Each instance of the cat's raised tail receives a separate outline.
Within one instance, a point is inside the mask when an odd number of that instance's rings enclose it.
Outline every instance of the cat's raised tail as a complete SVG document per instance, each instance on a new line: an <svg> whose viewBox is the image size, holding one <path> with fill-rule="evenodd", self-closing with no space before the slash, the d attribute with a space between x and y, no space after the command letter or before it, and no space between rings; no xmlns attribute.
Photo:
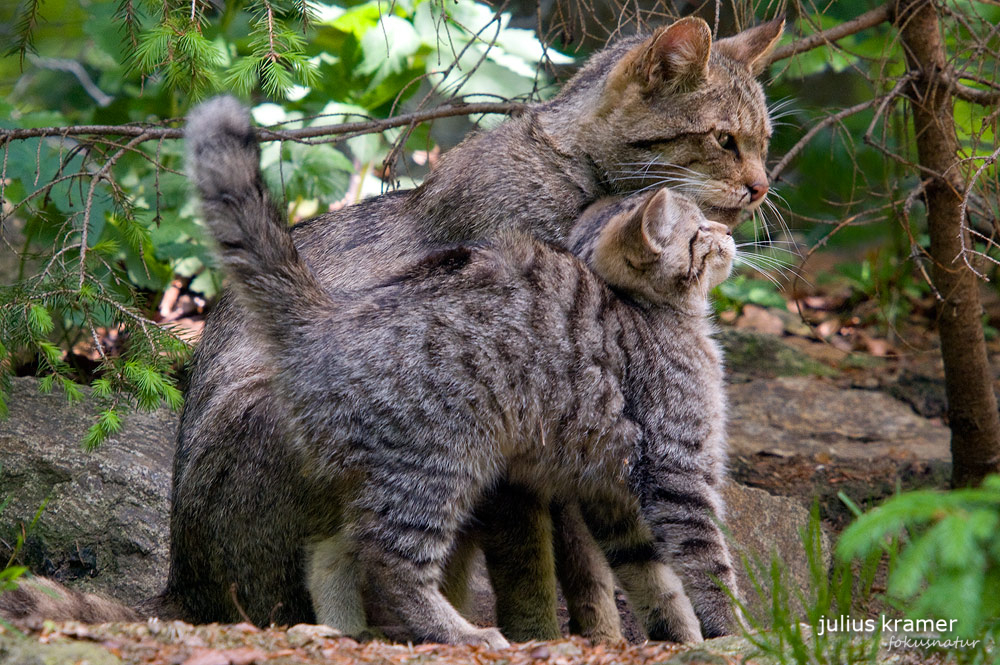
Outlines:
<svg viewBox="0 0 1000 665"><path fill-rule="evenodd" d="M245 304L259 315L262 322L279 320L284 316L295 318L307 316L317 308L328 308L331 299L299 254L293 242L286 217L272 200L260 171L260 149L248 110L232 96L220 96L202 103L190 112L185 130L188 175L200 194L205 221L216 239L226 272L233 278Z"/></svg>

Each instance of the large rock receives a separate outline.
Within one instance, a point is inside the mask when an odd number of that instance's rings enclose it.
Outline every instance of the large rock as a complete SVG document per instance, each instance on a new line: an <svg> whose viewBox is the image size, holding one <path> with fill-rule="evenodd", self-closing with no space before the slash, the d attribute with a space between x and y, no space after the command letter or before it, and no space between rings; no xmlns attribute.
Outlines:
<svg viewBox="0 0 1000 665"><path fill-rule="evenodd" d="M723 348L727 377L730 382L739 383L747 380L751 377L771 378L779 376L832 376L836 374L835 370L787 344L781 336L731 328L722 328L716 337Z"/></svg>
<svg viewBox="0 0 1000 665"><path fill-rule="evenodd" d="M158 592L164 583L167 566L167 517L169 509L170 476L177 416L165 410L128 416L124 431L91 454L82 449L81 442L95 415L91 403L70 404L58 390L48 395L39 394L35 379L17 378L8 401L11 415L0 423L0 496L11 500L0 516L0 551L10 548L22 525L28 526L40 506L49 499L26 543L22 557L34 572L57 578L85 591L98 591L132 605Z"/></svg>
<svg viewBox="0 0 1000 665"><path fill-rule="evenodd" d="M762 490L731 483L723 491L727 509L726 525L732 535L731 543L734 557L738 559L737 570L741 595L754 616L763 619L767 616L771 601L770 579L768 567L774 557L781 563L787 592L793 608L802 610L798 597L810 598L810 590L815 586L812 580L803 536L809 526L809 511L796 499L772 495ZM820 562L823 570L828 570L831 558L830 541L822 528L819 533ZM762 589L761 593L756 592L750 578L751 572Z"/></svg>
<svg viewBox="0 0 1000 665"><path fill-rule="evenodd" d="M950 460L950 432L943 424L920 417L906 404L883 392L851 388L845 389L824 381L805 377L780 377L775 379L758 379L730 385L727 389L730 401L729 444L731 454L752 454L763 452L784 456L824 454L834 458L867 459L887 455L900 459Z"/></svg>

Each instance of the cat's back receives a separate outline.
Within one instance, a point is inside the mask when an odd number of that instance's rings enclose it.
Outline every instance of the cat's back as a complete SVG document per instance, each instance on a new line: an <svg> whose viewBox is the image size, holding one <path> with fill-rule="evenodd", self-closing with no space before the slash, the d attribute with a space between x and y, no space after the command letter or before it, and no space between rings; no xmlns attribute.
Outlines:
<svg viewBox="0 0 1000 665"><path fill-rule="evenodd" d="M292 236L298 250L319 280L331 290L352 290L376 284L397 271L425 248L422 234L416 232L414 219L405 210L406 191L397 191L364 200L352 205L310 219L293 226Z"/></svg>
<svg viewBox="0 0 1000 665"><path fill-rule="evenodd" d="M523 324L523 335L556 337L567 331L549 328L559 316L540 319L529 310L542 309L565 316L584 299L593 304L603 303L611 297L608 288L579 259L565 250L541 241L529 234L518 231L505 231L485 242L470 244L458 244L433 250L415 251L418 257L379 282L352 293L342 301L344 309L338 316L354 316L377 310L380 317L389 320L398 317L425 317L445 325L471 330L478 329L484 339L494 333L488 325L506 320L511 324ZM582 319L588 317L588 312L578 311L575 315ZM491 308L490 316L484 316L484 311Z"/></svg>
<svg viewBox="0 0 1000 665"><path fill-rule="evenodd" d="M371 394L412 397L422 410L429 399L448 401L447 408L465 412L474 420L477 407L505 404L533 404L548 396L579 400L593 393L595 366L620 368L622 361L613 351L617 322L611 314L617 302L604 284L572 254L519 232L505 232L487 243L458 245L428 252L397 274L375 286L351 293L324 319L310 322L293 349L296 354L323 359L312 371L324 375L303 390L326 392L329 386L347 386L350 391L363 383ZM338 401L335 395L312 395L317 401Z"/></svg>
<svg viewBox="0 0 1000 665"><path fill-rule="evenodd" d="M315 620L301 573L301 540L326 518L312 515L317 502L301 481L300 460L276 429L276 424L290 421L288 405L273 394L275 366L267 345L259 338L251 313L227 289L211 312L191 363L193 379L186 394L179 427L174 461L171 521L170 570L164 598L177 603L186 619L240 621L240 616L232 611L229 588L232 581L256 591L243 601L244 608L257 621L307 622ZM297 224L292 233L296 246L324 285L337 290L361 289L389 273L414 246L402 240L409 229L396 213L400 195L386 195ZM218 549L249 550L264 541L276 553L269 564L254 569L236 568L218 556ZM260 520L266 511L283 516L282 520ZM247 523L258 524L252 536L244 527Z"/></svg>

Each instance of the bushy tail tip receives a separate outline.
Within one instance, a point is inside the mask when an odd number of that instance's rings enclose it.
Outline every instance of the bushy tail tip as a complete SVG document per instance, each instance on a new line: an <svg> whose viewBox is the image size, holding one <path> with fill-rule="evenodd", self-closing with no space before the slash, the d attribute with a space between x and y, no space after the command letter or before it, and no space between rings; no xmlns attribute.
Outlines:
<svg viewBox="0 0 1000 665"><path fill-rule="evenodd" d="M224 95L203 102L190 111L185 129L187 171L190 179L197 187L203 199L214 200L225 194L244 191L258 180L260 151L252 125L248 109L233 96Z"/></svg>
<svg viewBox="0 0 1000 665"><path fill-rule="evenodd" d="M87 623L103 623L121 621L137 621L142 619L137 612L113 600L94 594L88 594L67 588L49 579L32 577L20 580L17 588L4 592L0 597L0 618L23 625L44 620L67 621L79 621Z"/></svg>

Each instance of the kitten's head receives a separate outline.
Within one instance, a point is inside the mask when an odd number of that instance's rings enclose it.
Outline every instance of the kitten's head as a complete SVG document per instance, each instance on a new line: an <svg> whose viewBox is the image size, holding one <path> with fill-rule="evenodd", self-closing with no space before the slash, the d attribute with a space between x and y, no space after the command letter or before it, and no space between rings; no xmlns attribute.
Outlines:
<svg viewBox="0 0 1000 665"><path fill-rule="evenodd" d="M575 234L584 243L588 237L590 249L580 253L594 271L612 287L636 299L656 306L669 305L685 308L696 308L705 302L709 290L726 279L731 270L737 247L727 225L707 220L694 201L683 195L664 187L654 192L643 193L618 201L596 206L582 217Z"/></svg>
<svg viewBox="0 0 1000 665"><path fill-rule="evenodd" d="M611 193L626 193L667 184L691 196L712 218L734 226L741 210L759 206L769 187L764 162L772 130L763 90L755 78L765 68L768 55L781 35L784 19L777 19L713 43L708 25L703 20L689 17L658 29L648 38L627 40L597 55L568 86L586 105L575 141L590 156Z"/></svg>

